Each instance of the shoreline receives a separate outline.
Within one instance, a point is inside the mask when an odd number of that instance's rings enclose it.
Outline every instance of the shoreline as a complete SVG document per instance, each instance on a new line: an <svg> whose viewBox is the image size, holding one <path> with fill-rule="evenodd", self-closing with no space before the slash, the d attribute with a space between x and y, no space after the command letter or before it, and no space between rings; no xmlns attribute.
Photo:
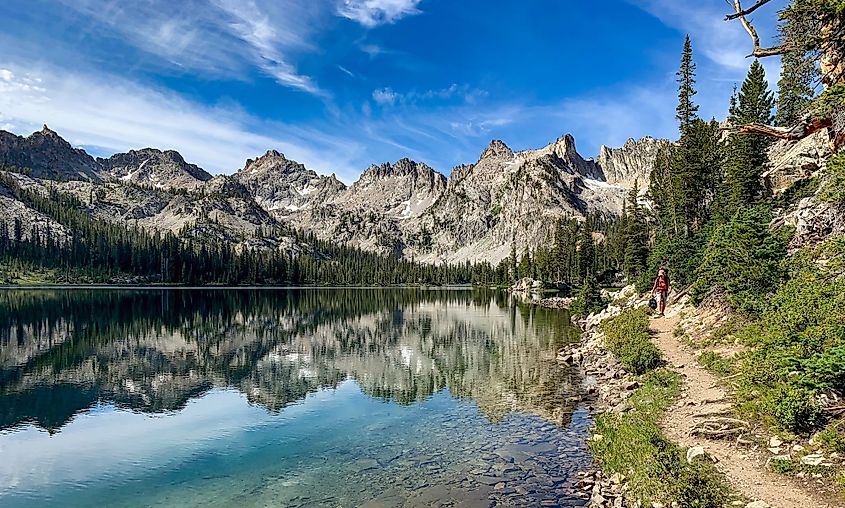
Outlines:
<svg viewBox="0 0 845 508"><path fill-rule="evenodd" d="M281 290L304 289L318 290L327 289L408 289L431 290L469 290L477 288L477 286L467 285L421 286L412 285L380 286L353 285L349 286L316 286L312 285L304 286L271 286L251 285L245 286L215 285L193 286L173 285L105 284L41 284L37 285L0 285L0 290L11 289L24 289L28 290L37 289L130 289L157 290L173 289L186 290Z"/></svg>

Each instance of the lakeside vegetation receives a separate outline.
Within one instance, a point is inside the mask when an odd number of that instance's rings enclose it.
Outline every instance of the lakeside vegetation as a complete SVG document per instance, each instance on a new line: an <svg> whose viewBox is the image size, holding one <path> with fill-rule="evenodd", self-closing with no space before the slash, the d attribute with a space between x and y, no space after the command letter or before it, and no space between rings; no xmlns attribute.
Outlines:
<svg viewBox="0 0 845 508"><path fill-rule="evenodd" d="M627 368L639 375L639 386L627 400L628 411L607 411L596 418L595 434L590 442L591 449L607 474L618 473L625 476L631 497L639 500L647 506L654 502L670 503L674 501L685 507L723 507L731 498L730 490L721 476L710 463L703 461L688 462L684 451L666 437L659 425L667 409L679 398L681 383L680 375L660 366L663 362L661 351L650 341L647 309L628 309L616 317L602 321L601 327L607 346Z"/></svg>
<svg viewBox="0 0 845 508"><path fill-rule="evenodd" d="M840 0L794 0L780 13L779 38L786 48L776 94L771 92L762 64L753 59L745 80L729 100L729 115L726 125L698 118L692 43L686 39L678 76L678 104L679 140L658 158L647 195L653 206L645 212L646 242L634 247L641 237L630 236L624 240L629 249L647 253L625 267L625 274L642 291L648 291L658 266L669 266L675 289L688 289L692 304L724 309L727 319L707 340L742 346L742 352L730 357L706 349L699 357L699 364L730 383L738 416L761 423L786 440L812 437L792 458L772 460L770 470L791 475L811 475L845 484L841 472L799 460L811 453L842 453L845 448L845 408L841 404L845 383L845 239L836 236L818 240L795 238L795 230L774 219L797 207L799 199L813 197L815 206L841 208L845 203L845 153L837 143L824 171L797 181L775 198L765 175L772 138L743 134L773 123L783 129L845 109L843 75L824 73L821 54L841 54L845 45L845 4ZM724 483L708 464L688 464L659 430L660 418L678 396L679 378L659 367L659 351L652 351L645 311L630 310L600 325L608 347L640 379L641 387L628 399L633 409L621 415L610 411L597 418L596 431L601 437L590 444L604 469L626 475L633 497L645 501L676 501L682 506L724 506L729 500ZM676 330L676 337L696 348L708 347L691 339L684 330ZM826 85L823 94L813 97L820 81ZM817 27L838 27L819 36Z"/></svg>
<svg viewBox="0 0 845 508"><path fill-rule="evenodd" d="M618 473L625 476L631 497L643 501L645 506L650 506L649 502L660 502L668 504L675 501L686 507L724 507L731 498L730 490L712 464L700 461L688 463L684 451L666 437L660 427L660 421L667 410L678 397L681 382L678 375L664 368L648 371L641 379L641 386L627 399L632 409L622 414L607 412L597 416L595 434L601 438L591 440L590 447L608 474Z"/></svg>

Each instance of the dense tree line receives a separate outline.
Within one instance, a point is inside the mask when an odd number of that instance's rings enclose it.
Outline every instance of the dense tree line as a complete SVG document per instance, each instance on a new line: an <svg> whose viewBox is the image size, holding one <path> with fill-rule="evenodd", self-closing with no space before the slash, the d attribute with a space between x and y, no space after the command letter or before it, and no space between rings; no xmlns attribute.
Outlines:
<svg viewBox="0 0 845 508"><path fill-rule="evenodd" d="M588 213L584 219L562 218L557 221L547 242L533 249L512 243L509 256L496 265L485 262L475 264L472 268L474 283L486 285L508 285L522 278L528 277L538 280L557 283L571 287L580 286L588 276L607 281L621 268L625 255L624 238L625 218L609 217L599 213Z"/></svg>
<svg viewBox="0 0 845 508"><path fill-rule="evenodd" d="M28 206L65 227L54 231L48 223L32 226L28 232L18 218L10 224L0 222L0 263L21 268L42 268L58 271L58 281L73 282L79 280L102 282L132 278L141 282L199 285L207 284L258 285L278 284L313 285L465 284L471 282L474 268L471 264L451 265L433 265L372 253L319 240L312 235L290 230L273 231L274 235L292 236L303 252L289 255L278 250L246 248L239 250L219 239L181 239L172 233L150 232L138 226L131 227L93 218L85 212L83 204L74 196L51 189L45 195L22 188L11 178L4 177L0 183Z"/></svg>

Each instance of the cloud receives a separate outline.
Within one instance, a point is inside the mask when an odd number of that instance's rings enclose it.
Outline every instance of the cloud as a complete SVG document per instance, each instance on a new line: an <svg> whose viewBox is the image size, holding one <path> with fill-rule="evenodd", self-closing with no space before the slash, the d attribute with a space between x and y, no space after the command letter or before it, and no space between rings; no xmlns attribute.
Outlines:
<svg viewBox="0 0 845 508"><path fill-rule="evenodd" d="M389 24L409 15L415 15L421 12L417 7L422 0L344 0L337 6L337 15L356 21L367 28L372 28L384 24Z"/></svg>
<svg viewBox="0 0 845 508"><path fill-rule="evenodd" d="M690 34L694 49L720 68L714 79L724 79L726 75L738 80L743 79L750 64L748 56L753 50L751 40L738 21L724 21L725 15L733 10L730 4L719 2L679 2L675 0L628 0L634 5L639 7L657 18L666 25ZM754 15L762 22L754 24L763 41L773 42L776 32L777 13L786 6L786 0L775 0ZM779 59L768 58L760 61L768 66L769 76L776 76L779 71Z"/></svg>
<svg viewBox="0 0 845 508"><path fill-rule="evenodd" d="M490 118L492 119L476 120L452 121L448 123L452 130L460 135L477 137L488 134L495 128L504 126L513 123L513 118Z"/></svg>
<svg viewBox="0 0 845 508"><path fill-rule="evenodd" d="M355 78L356 78L356 75L351 71L341 65L337 65L337 68L342 72L350 77Z"/></svg>
<svg viewBox="0 0 845 508"><path fill-rule="evenodd" d="M181 2L158 0L135 2L88 0L60 0L69 8L87 17L96 24L100 32L111 33L127 44L158 58L160 63L184 70L202 72L216 76L241 77L248 68L257 68L283 85L320 96L328 95L311 78L298 72L292 58L300 53L314 50L308 42L321 17L328 14L325 6L305 0L278 2L271 0L188 0Z"/></svg>
<svg viewBox="0 0 845 508"><path fill-rule="evenodd" d="M374 90L372 94L373 100L378 104L383 106L390 105L394 105L399 97L399 95L390 88L386 87L381 89Z"/></svg>
<svg viewBox="0 0 845 508"><path fill-rule="evenodd" d="M324 173L336 172L348 178L358 165L352 159L361 157L364 148L354 140L328 135L321 129L289 125L257 119L237 109L201 105L169 92L141 86L112 75L85 75L54 68L22 68L0 63L0 92L0 116L5 124L16 126L18 134L27 134L45 123L68 139L71 144L93 147L106 154L145 147L178 150L186 159L214 172L232 172L242 167L246 159L255 157L270 148L276 148L309 167Z"/></svg>
<svg viewBox="0 0 845 508"><path fill-rule="evenodd" d="M396 92L392 88L388 87L377 89L372 92L372 98L378 104L384 107L397 105L410 106L426 101L438 100L443 101L447 101L453 99L457 99L469 104L474 104L489 95L487 91L479 89L473 88L466 84L460 85L453 83L447 87L439 89L431 89L420 92L413 90L403 93Z"/></svg>

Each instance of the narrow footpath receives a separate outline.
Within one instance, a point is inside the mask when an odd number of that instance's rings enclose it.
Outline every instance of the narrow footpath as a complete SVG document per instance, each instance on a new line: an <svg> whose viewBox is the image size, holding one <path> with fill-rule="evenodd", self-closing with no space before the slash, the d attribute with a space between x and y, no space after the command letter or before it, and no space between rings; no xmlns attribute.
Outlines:
<svg viewBox="0 0 845 508"><path fill-rule="evenodd" d="M834 508L843 506L818 497L815 493L807 491L786 476L769 471L766 467L764 454L755 452L750 445L738 445L735 438L711 439L695 434L694 430L703 428L712 429L734 423L730 398L721 381L698 364L695 352L672 335L680 320L679 314L683 307L668 309L665 318L652 318L651 327L655 342L662 351L670 368L682 375L684 382L679 402L668 411L662 425L668 437L683 447L702 446L707 455L715 459L717 469L723 473L736 491L753 501L763 501L773 508Z"/></svg>

